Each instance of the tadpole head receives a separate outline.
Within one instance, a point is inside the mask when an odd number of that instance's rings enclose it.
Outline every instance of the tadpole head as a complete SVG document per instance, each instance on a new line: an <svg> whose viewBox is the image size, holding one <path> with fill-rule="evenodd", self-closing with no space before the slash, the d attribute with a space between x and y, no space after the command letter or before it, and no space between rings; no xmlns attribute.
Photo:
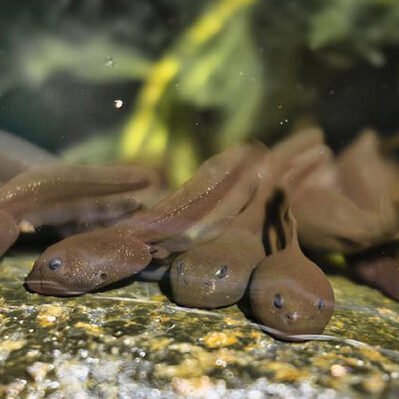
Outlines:
<svg viewBox="0 0 399 399"><path fill-rule="evenodd" d="M334 296L332 288L327 278L318 266L306 258L294 258L278 253L265 258L256 268L252 277L249 290L252 310L255 316L262 324L286 334L296 335L301 334L317 334L321 333L331 317L334 307ZM288 266L287 262L295 262Z"/></svg>
<svg viewBox="0 0 399 399"><path fill-rule="evenodd" d="M170 273L170 279L173 298L177 303L185 306L203 308L215 308L227 306L238 302L244 294L253 268L264 256L264 249L261 240L248 232L236 229L227 231L213 240L195 246L186 252L179 255L173 263Z"/></svg>
<svg viewBox="0 0 399 399"><path fill-rule="evenodd" d="M237 290L231 268L226 259L221 259L214 253L207 251L207 246L203 245L180 255L176 258L172 265L170 275L171 286L173 298L177 303L184 306L202 308L215 308L228 305L234 298Z"/></svg>
<svg viewBox="0 0 399 399"><path fill-rule="evenodd" d="M151 260L149 249L144 243L132 238L126 239L124 235L115 233L110 236L107 228L102 230L90 232L73 236L61 241L50 247L37 259L31 272L26 279L26 285L30 290L44 295L65 296L77 295L96 290L135 274L149 264Z"/></svg>

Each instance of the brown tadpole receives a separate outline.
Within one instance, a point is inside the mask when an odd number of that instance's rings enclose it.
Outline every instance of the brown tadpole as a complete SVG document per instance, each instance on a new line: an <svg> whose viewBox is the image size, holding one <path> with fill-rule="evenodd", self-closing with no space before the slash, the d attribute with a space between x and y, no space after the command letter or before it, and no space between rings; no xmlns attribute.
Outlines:
<svg viewBox="0 0 399 399"><path fill-rule="evenodd" d="M61 295L73 295L95 290L137 273L146 267L153 258L163 258L171 253L190 248L194 242L213 238L225 230L232 219L244 209L250 201L258 181L262 179L258 167L268 153L261 143L236 145L210 158L202 164L195 175L175 192L162 199L151 208L143 210L129 218L113 226L92 231L65 239L50 247L40 256L27 280L27 285L30 289L44 294ZM51 267L53 259L57 260L55 274Z"/></svg>
<svg viewBox="0 0 399 399"><path fill-rule="evenodd" d="M356 280L372 287L376 288L397 301L399 301L399 242L396 241L372 248L347 257L348 269L351 276Z"/></svg>
<svg viewBox="0 0 399 399"><path fill-rule="evenodd" d="M170 284L172 292L172 298L177 304L188 307L205 308L209 309L227 306L238 302L245 293L252 270L264 256L264 250L261 240L246 229L231 228L213 240L196 246L180 255L174 260L170 272Z"/></svg>
<svg viewBox="0 0 399 399"><path fill-rule="evenodd" d="M346 253L355 252L369 245L373 238L373 229L372 222L365 217L365 212L358 208L354 202L343 193L334 155L327 145L321 144L317 150L304 153L300 161L283 177L281 184L286 190L290 200L291 210L297 222L300 240L303 245L314 250L324 252L339 252Z"/></svg>
<svg viewBox="0 0 399 399"><path fill-rule="evenodd" d="M226 231L214 239L196 246L178 256L172 264L170 275L170 284L172 292L172 299L179 304L190 307L207 308L214 308L226 306L236 303L242 298L247 288L250 276L257 263L264 258L265 254L261 239L265 217L265 205L274 194L275 184L297 164L306 153L317 151L323 139L319 130L312 129L299 135L293 135L274 146L267 155L259 170L263 178L259 183L256 192L246 208L238 215L233 220Z"/></svg>
<svg viewBox="0 0 399 399"><path fill-rule="evenodd" d="M15 242L18 238L20 233L20 229L15 219L8 213L0 210L0 256L2 256Z"/></svg>
<svg viewBox="0 0 399 399"><path fill-rule="evenodd" d="M368 128L360 133L356 139L347 147L341 152L337 158L337 167L339 172L339 176L344 192L362 209L377 212L387 212L387 214L381 214L381 218L385 218L386 223L392 222L392 209L387 209L381 208L385 201L392 200L392 194L398 180L398 169L396 164L389 158L383 155L381 148L381 143L377 133Z"/></svg>
<svg viewBox="0 0 399 399"><path fill-rule="evenodd" d="M29 168L40 165L59 162L59 159L53 154L24 139L4 130L0 130L0 182L5 182L9 180Z"/></svg>
<svg viewBox="0 0 399 399"><path fill-rule="evenodd" d="M357 139L336 157L326 144L321 143L311 151L305 152L301 158L282 179L281 183L287 191L290 199L292 212L298 223L300 241L305 247L322 252L339 252L345 254L355 253L393 239L399 228L396 187L398 187L398 167L381 153L379 140L374 132L368 130L361 133Z"/></svg>
<svg viewBox="0 0 399 399"><path fill-rule="evenodd" d="M288 205L286 196L283 191L278 191L268 205L264 237L266 246L266 257L254 268L249 287L249 295L251 310L256 319L264 325L285 334L318 334L322 332L330 319L334 309L335 300L333 290L329 281L320 268L303 254L298 243L296 222L292 215Z"/></svg>
<svg viewBox="0 0 399 399"><path fill-rule="evenodd" d="M172 294L172 298L177 304L189 307L206 308L215 308L227 306L238 302L245 293L252 270L265 254L261 238L264 220L265 204L273 191L274 183L274 177L272 173L272 166L269 162L269 157L266 157L262 169L263 176L246 207L231 221L227 230L212 240L196 245L176 258L172 264L169 277Z"/></svg>
<svg viewBox="0 0 399 399"><path fill-rule="evenodd" d="M51 226L59 226L70 222L78 224L94 224L98 222L111 223L122 215L135 211L147 198L146 194L158 186L158 178L152 169L137 166L113 165L103 166L69 165L58 162L53 163L29 168L9 180L0 187L0 221L3 225L0 230L0 256L4 254L17 238L21 229L9 228L12 219L19 226L23 222L36 227L44 225Z"/></svg>
<svg viewBox="0 0 399 399"><path fill-rule="evenodd" d="M124 231L114 226L112 236L103 235L101 230L95 232L78 234L70 237L62 241L62 245L55 244L47 249L36 261L32 270L26 279L26 285L29 290L45 295L60 296L67 296L80 295L89 291L93 291L133 275L137 271L146 267L151 261L150 247L131 236L126 235Z"/></svg>

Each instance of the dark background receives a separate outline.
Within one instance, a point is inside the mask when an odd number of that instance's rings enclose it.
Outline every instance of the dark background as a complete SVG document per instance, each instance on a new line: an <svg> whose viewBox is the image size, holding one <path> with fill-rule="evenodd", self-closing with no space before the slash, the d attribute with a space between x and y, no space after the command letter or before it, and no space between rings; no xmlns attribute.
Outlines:
<svg viewBox="0 0 399 399"><path fill-rule="evenodd" d="M85 42L95 43L97 38L106 38L111 44L109 53L99 54L99 68L103 68L108 56L112 56L112 43L122 46L125 51L138 51L152 61L159 59L197 19L208 5L208 1L164 0L140 1L117 0L43 1L1 1L0 9L0 128L22 136L52 151L61 151L86 137L105 134L117 137L134 109L136 97L143 83L143 79L95 80L82 78L70 65L50 71L40 79L31 79L36 63L46 65L46 52L41 50L46 40L51 38L76 49L77 55L73 65L78 65L80 46ZM345 144L364 127L371 126L385 135L395 133L399 125L398 94L399 51L399 11L394 2L383 5L376 1L353 1L353 7L343 9L340 17L341 2L303 1L285 1L257 1L250 13L251 33L258 63L264 73L263 96L258 105L260 111L244 136L260 137L267 142L272 142L291 130L298 120L309 119L318 123L325 129L330 143L337 149ZM177 118L183 114L202 123L203 130L193 127L188 134L198 134L201 142L213 140L224 117L212 104L199 104L186 98L178 101L178 107L189 112L176 112ZM347 27L342 32L326 34L323 43L314 45L319 30L339 26L339 20ZM226 66L226 79L231 79L230 71L237 73L233 62ZM120 98L124 101L123 109L118 110L113 107L113 101ZM337 19L329 22L329 13ZM324 15L327 22L323 25L320 21ZM202 143L203 148L212 147Z"/></svg>

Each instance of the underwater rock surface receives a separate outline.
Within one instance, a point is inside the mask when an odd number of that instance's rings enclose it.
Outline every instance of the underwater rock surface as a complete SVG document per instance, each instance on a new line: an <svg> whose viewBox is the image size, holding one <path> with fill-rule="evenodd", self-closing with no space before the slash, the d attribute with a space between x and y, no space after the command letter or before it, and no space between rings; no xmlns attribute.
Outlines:
<svg viewBox="0 0 399 399"><path fill-rule="evenodd" d="M330 276L337 300L337 308L324 333L338 337L336 341L316 341L300 343L285 343L273 339L247 320L236 306L215 311L202 311L177 307L162 295L156 283L134 282L121 288L75 298L63 298L44 297L26 292L22 285L25 276L31 268L36 256L14 255L1 260L0 313L0 398L11 398L157 398L189 397L194 398L323 398L327 399L369 397L395 398L399 396L399 305L376 291L364 286L356 285L340 276Z"/></svg>

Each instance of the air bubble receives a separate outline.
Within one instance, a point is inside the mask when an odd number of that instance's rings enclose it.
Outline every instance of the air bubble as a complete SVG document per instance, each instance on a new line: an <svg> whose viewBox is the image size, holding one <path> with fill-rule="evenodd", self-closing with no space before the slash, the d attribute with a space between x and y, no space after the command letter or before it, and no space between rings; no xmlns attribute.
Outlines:
<svg viewBox="0 0 399 399"><path fill-rule="evenodd" d="M115 64L115 62L111 56L108 56L105 61L105 66L109 68L112 68Z"/></svg>
<svg viewBox="0 0 399 399"><path fill-rule="evenodd" d="M118 99L114 100L114 106L116 109L120 109L123 105L123 101L121 99Z"/></svg>

